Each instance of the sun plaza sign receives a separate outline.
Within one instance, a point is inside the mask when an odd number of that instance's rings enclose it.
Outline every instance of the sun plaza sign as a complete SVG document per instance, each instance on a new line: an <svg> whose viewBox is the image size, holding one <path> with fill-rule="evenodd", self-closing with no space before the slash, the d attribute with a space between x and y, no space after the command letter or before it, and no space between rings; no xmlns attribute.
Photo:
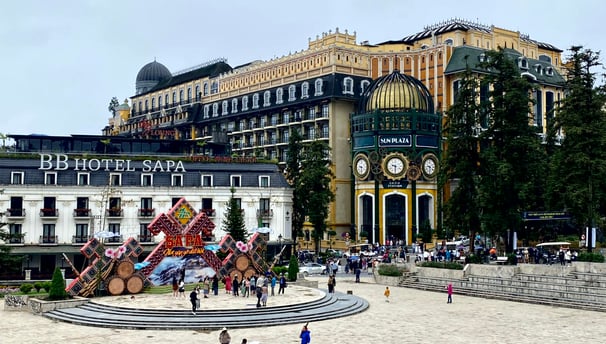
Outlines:
<svg viewBox="0 0 606 344"><path fill-rule="evenodd" d="M71 158L65 154L48 154L40 153L40 170L50 170L59 171L71 169L75 171L94 171L133 172L139 170L146 173L165 172L187 172L181 160L153 160L133 161L128 159L94 158Z"/></svg>

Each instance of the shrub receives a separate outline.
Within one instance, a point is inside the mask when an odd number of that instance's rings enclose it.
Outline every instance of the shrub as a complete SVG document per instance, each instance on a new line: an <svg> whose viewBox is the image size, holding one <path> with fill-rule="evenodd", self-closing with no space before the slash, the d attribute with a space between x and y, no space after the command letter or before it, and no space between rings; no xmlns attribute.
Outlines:
<svg viewBox="0 0 606 344"><path fill-rule="evenodd" d="M41 292L40 291L43 287L43 282L37 281L39 282L35 282L33 286L35 288L37 293Z"/></svg>
<svg viewBox="0 0 606 344"><path fill-rule="evenodd" d="M399 267L393 264L380 264L378 269L378 273L379 275L390 276L394 276L398 277L403 275L403 272L407 272L407 268Z"/></svg>
<svg viewBox="0 0 606 344"><path fill-rule="evenodd" d="M423 267L441 268L448 269L461 270L463 269L463 265L455 262L424 262L420 265Z"/></svg>
<svg viewBox="0 0 606 344"><path fill-rule="evenodd" d="M587 252L583 252L578 255L577 261L594 262L604 263L604 257L603 255L599 253L595 253L591 252L592 253Z"/></svg>
<svg viewBox="0 0 606 344"><path fill-rule="evenodd" d="M51 281L44 281L46 282L42 282L42 286L43 288L47 293L50 292L51 287L52 283Z"/></svg>
<svg viewBox="0 0 606 344"><path fill-rule="evenodd" d="M507 255L507 264L510 265L517 265L517 258L516 254L512 253L511 253Z"/></svg>
<svg viewBox="0 0 606 344"><path fill-rule="evenodd" d="M471 264L482 264L482 256L480 255L472 254L468 256L468 262Z"/></svg>
<svg viewBox="0 0 606 344"><path fill-rule="evenodd" d="M287 276L289 281L296 281L298 272L299 272L298 260L296 256L295 255L291 255L288 268L288 276Z"/></svg>
<svg viewBox="0 0 606 344"><path fill-rule="evenodd" d="M49 292L49 300L61 300L67 298L67 292L65 291L66 285L60 270L59 268L56 268L53 275Z"/></svg>
<svg viewBox="0 0 606 344"><path fill-rule="evenodd" d="M25 294L27 294L35 287L31 284L27 283L23 284L19 288L21 292Z"/></svg>

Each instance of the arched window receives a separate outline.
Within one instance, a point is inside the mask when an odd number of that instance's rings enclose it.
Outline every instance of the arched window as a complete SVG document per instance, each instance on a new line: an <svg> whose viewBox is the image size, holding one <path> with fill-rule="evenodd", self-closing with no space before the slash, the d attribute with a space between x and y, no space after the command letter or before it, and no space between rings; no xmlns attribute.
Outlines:
<svg viewBox="0 0 606 344"><path fill-rule="evenodd" d="M228 113L228 101L226 100L222 102L222 115L227 115Z"/></svg>
<svg viewBox="0 0 606 344"><path fill-rule="evenodd" d="M292 101L296 100L296 86L294 85L290 85L288 90L289 94L288 101Z"/></svg>
<svg viewBox="0 0 606 344"><path fill-rule="evenodd" d="M282 88L278 88L277 90L276 88L276 104L282 104L283 102L283 90ZM267 106L269 101L270 100L265 100L264 102L264 106Z"/></svg>
<svg viewBox="0 0 606 344"><path fill-rule="evenodd" d="M345 77L343 81L343 94L349 94L353 95L354 94L353 89L353 79L350 77Z"/></svg>
<svg viewBox="0 0 606 344"><path fill-rule="evenodd" d="M211 106L213 107L213 111L212 115L213 117L217 117L218 115L218 107L219 107L218 103L215 103Z"/></svg>
<svg viewBox="0 0 606 344"><path fill-rule="evenodd" d="M208 82L204 82L203 89L203 95L206 96L209 94L209 87Z"/></svg>
<svg viewBox="0 0 606 344"><path fill-rule="evenodd" d="M271 105L270 100L271 95L270 91L265 91L263 97L264 97L263 100L264 100L263 104L264 108L265 106L269 106Z"/></svg>
<svg viewBox="0 0 606 344"><path fill-rule="evenodd" d="M361 90L360 95L362 95L365 91L368 86L369 86L370 82L371 81L365 80L364 79L361 83Z"/></svg>
<svg viewBox="0 0 606 344"><path fill-rule="evenodd" d="M319 96L323 95L323 89L322 91L323 84L323 80L321 79L316 79L315 82L315 91L314 96Z"/></svg>
<svg viewBox="0 0 606 344"><path fill-rule="evenodd" d="M169 95L167 94L165 94L165 102L164 100L165 106L167 106L169 105Z"/></svg>
<svg viewBox="0 0 606 344"><path fill-rule="evenodd" d="M252 108L255 109L259 108L259 94L257 93L256 92L253 96L253 103Z"/></svg>
<svg viewBox="0 0 606 344"><path fill-rule="evenodd" d="M247 111L248 109L248 96L243 96L242 99L242 111Z"/></svg>
<svg viewBox="0 0 606 344"><path fill-rule="evenodd" d="M184 92L182 88L179 92L179 101L180 103L183 102L184 98Z"/></svg>
<svg viewBox="0 0 606 344"><path fill-rule="evenodd" d="M301 98L304 99L309 98L309 83L307 82L303 82L301 86Z"/></svg>
<svg viewBox="0 0 606 344"><path fill-rule="evenodd" d="M237 99L232 99L232 113L237 113L238 111L238 103Z"/></svg>
<svg viewBox="0 0 606 344"><path fill-rule="evenodd" d="M172 96L172 101L173 105L177 103L176 93L177 92L173 91Z"/></svg>
<svg viewBox="0 0 606 344"><path fill-rule="evenodd" d="M195 96L198 101L200 97L200 87L201 86L197 85L195 87Z"/></svg>

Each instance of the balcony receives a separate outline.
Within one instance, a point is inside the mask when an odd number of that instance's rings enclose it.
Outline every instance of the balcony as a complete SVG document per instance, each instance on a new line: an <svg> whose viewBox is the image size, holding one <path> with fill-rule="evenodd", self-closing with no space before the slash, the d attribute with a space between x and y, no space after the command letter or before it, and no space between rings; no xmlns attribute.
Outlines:
<svg viewBox="0 0 606 344"><path fill-rule="evenodd" d="M137 238L138 242L141 243L153 243L154 241L154 236L150 235L138 235Z"/></svg>
<svg viewBox="0 0 606 344"><path fill-rule="evenodd" d="M106 209L106 216L114 218L123 217L123 210L120 208L109 208L111 209Z"/></svg>
<svg viewBox="0 0 606 344"><path fill-rule="evenodd" d="M74 236L72 236L72 244L80 244L87 243L89 239L88 236L84 235L79 235L81 236L76 235Z"/></svg>
<svg viewBox="0 0 606 344"><path fill-rule="evenodd" d="M6 216L9 218L21 218L25 217L25 209L19 208L8 208L6 212Z"/></svg>
<svg viewBox="0 0 606 344"><path fill-rule="evenodd" d="M264 218L272 218L273 216L273 209L257 209L257 217Z"/></svg>
<svg viewBox="0 0 606 344"><path fill-rule="evenodd" d="M119 235L112 237L103 239L104 243L122 243L123 241L123 237L121 234L117 234Z"/></svg>
<svg viewBox="0 0 606 344"><path fill-rule="evenodd" d="M138 209L138 217L154 217L155 215L155 208L142 208Z"/></svg>
<svg viewBox="0 0 606 344"><path fill-rule="evenodd" d="M23 237L11 237L8 242L8 244L15 245L21 245L25 243Z"/></svg>
<svg viewBox="0 0 606 344"><path fill-rule="evenodd" d="M41 235L39 238L39 244L54 244L54 245L58 244L58 236L52 235Z"/></svg>
<svg viewBox="0 0 606 344"><path fill-rule="evenodd" d="M40 211L40 217L47 218L57 218L58 216L58 209L54 208L41 208Z"/></svg>
<svg viewBox="0 0 606 344"><path fill-rule="evenodd" d="M200 212L207 213L205 214L209 217L214 217L216 216L216 212L215 209L200 209Z"/></svg>
<svg viewBox="0 0 606 344"><path fill-rule="evenodd" d="M75 210L74 208L73 215L74 217L83 218L89 218L91 215L91 210L86 208L76 208Z"/></svg>

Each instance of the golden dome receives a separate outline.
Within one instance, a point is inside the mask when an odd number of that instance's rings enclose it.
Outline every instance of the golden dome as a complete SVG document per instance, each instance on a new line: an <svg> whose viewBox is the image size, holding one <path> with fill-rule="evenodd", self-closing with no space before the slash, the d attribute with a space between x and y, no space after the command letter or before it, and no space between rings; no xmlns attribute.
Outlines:
<svg viewBox="0 0 606 344"><path fill-rule="evenodd" d="M378 110L384 112L395 112L416 111L430 113L434 112L433 101L428 89L417 79L396 71L377 79L371 84L365 92L360 105L361 112L373 112Z"/></svg>

